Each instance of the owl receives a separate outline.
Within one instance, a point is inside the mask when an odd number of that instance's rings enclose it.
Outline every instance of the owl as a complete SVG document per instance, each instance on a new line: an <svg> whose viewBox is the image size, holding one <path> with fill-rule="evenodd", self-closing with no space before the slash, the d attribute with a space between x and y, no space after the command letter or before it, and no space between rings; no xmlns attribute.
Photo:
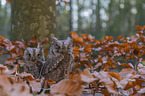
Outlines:
<svg viewBox="0 0 145 96"><path fill-rule="evenodd" d="M52 79L56 81L56 82L60 81L60 80L68 77L70 72L72 71L74 65L73 60L73 40L69 37L65 40L58 40L57 38L53 37L52 40L52 46L51 44L50 49L45 63L42 69L42 73L41 75L46 79Z"/></svg>
<svg viewBox="0 0 145 96"><path fill-rule="evenodd" d="M24 71L28 73L31 73L35 79L39 78L41 69L44 64L43 65L44 60L44 56L42 47L39 43L37 48L32 48L28 47L24 52Z"/></svg>

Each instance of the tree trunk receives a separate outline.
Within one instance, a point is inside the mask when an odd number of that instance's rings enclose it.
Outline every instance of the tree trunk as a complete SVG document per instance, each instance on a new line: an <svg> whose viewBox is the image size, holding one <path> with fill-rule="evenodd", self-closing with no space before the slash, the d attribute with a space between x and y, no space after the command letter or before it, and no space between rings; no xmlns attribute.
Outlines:
<svg viewBox="0 0 145 96"><path fill-rule="evenodd" d="M97 39L101 39L101 38L103 34L104 33L100 33L102 29L101 21L100 14L101 4L101 0L97 0L96 13L96 33L97 31L96 35L97 33L96 37Z"/></svg>
<svg viewBox="0 0 145 96"><path fill-rule="evenodd" d="M80 14L83 7L80 3L80 0L77 0L78 12L78 33L81 34L82 34L82 18Z"/></svg>
<svg viewBox="0 0 145 96"><path fill-rule="evenodd" d="M11 0L11 10L12 8L11 15L11 24L12 22L11 29L11 40L23 40L27 41L33 36L37 35L39 38L40 39L44 39L42 38L48 37L49 39L49 45L51 42L51 37L52 35L56 35L56 7L55 0Z"/></svg>
<svg viewBox="0 0 145 96"><path fill-rule="evenodd" d="M70 26L69 31L72 31L72 1L70 0L69 4L70 8L70 12L69 16L70 14L69 23L69 28Z"/></svg>

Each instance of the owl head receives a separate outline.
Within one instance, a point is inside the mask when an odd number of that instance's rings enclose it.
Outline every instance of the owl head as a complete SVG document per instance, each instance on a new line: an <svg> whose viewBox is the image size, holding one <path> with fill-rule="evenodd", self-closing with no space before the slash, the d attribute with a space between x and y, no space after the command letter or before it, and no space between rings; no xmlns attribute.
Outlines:
<svg viewBox="0 0 145 96"><path fill-rule="evenodd" d="M51 44L52 49L51 47L52 52L57 53L71 53L73 50L73 40L69 37L65 40L58 40L57 38L53 37L52 40L52 46Z"/></svg>
<svg viewBox="0 0 145 96"><path fill-rule="evenodd" d="M38 48L32 48L28 47L24 52L24 59L25 61L29 61L33 62L41 60L42 61L44 61L44 56L42 47L39 43L37 47Z"/></svg>

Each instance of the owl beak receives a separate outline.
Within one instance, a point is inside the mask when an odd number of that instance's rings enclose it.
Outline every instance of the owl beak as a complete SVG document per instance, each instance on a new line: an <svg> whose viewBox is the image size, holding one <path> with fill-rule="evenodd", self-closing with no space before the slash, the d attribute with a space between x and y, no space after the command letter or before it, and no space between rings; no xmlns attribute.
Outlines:
<svg viewBox="0 0 145 96"><path fill-rule="evenodd" d="M35 61L37 59L33 58L32 57L32 61Z"/></svg>
<svg viewBox="0 0 145 96"><path fill-rule="evenodd" d="M65 50L64 48L62 52L64 53L68 52L67 51L66 47Z"/></svg>

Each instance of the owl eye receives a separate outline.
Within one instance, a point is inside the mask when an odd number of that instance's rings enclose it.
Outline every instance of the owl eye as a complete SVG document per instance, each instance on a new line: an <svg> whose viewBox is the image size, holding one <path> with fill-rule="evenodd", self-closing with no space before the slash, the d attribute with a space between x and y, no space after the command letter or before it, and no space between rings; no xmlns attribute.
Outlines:
<svg viewBox="0 0 145 96"><path fill-rule="evenodd" d="M38 58L41 54L37 54Z"/></svg>
<svg viewBox="0 0 145 96"><path fill-rule="evenodd" d="M31 54L28 53L27 55L30 57L31 57Z"/></svg>
<svg viewBox="0 0 145 96"><path fill-rule="evenodd" d="M55 46L56 49L60 49L60 46L59 45L55 45Z"/></svg>

